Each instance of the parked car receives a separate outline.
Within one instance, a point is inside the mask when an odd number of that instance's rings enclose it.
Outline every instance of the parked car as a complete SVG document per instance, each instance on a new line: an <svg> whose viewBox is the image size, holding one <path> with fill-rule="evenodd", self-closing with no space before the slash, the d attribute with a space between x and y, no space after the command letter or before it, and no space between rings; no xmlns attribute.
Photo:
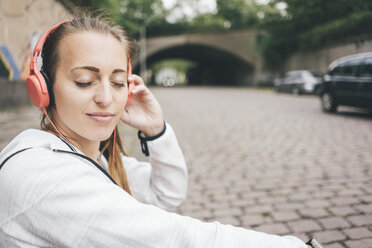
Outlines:
<svg viewBox="0 0 372 248"><path fill-rule="evenodd" d="M293 70L295 71L290 71L286 73L285 77L281 78L275 79L273 83L274 85L274 90L277 92L288 92L299 95L300 94L308 93L313 94L317 85L321 83L322 77L319 75L314 74L309 71L305 70Z"/></svg>
<svg viewBox="0 0 372 248"><path fill-rule="evenodd" d="M330 64L328 72L324 77L324 82L320 85L318 93L319 93L321 102L322 110L326 112L336 112L338 106L342 105L349 106L372 109L372 52L370 53L362 53L340 58Z"/></svg>

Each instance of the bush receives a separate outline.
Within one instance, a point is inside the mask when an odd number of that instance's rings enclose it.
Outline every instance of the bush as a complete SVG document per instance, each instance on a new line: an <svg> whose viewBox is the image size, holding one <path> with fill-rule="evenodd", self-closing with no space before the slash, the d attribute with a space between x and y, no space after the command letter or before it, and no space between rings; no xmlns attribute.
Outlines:
<svg viewBox="0 0 372 248"><path fill-rule="evenodd" d="M317 47L322 46L326 43L334 42L353 36L365 34L372 34L372 12L363 12L361 13L355 13L345 18L333 21L320 26L318 26L310 30L299 35L298 39L299 47L300 49L305 50L310 47Z"/></svg>

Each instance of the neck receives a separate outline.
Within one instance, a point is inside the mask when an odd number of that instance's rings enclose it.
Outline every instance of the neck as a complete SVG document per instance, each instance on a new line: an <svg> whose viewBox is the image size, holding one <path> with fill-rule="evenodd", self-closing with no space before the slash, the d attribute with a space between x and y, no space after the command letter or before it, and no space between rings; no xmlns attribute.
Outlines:
<svg viewBox="0 0 372 248"><path fill-rule="evenodd" d="M96 161L98 155L100 143L99 141L95 141L81 140L77 141L76 139L70 139L71 143L81 151L87 156L93 160Z"/></svg>

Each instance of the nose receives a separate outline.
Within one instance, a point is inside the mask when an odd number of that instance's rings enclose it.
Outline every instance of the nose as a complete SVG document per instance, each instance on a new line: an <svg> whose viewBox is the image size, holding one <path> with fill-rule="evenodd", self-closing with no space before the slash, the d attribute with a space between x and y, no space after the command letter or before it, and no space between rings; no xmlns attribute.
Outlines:
<svg viewBox="0 0 372 248"><path fill-rule="evenodd" d="M97 104L103 106L107 106L111 104L113 100L113 96L111 90L110 83L108 82L102 82L104 81L100 82L97 88L95 93L94 100Z"/></svg>

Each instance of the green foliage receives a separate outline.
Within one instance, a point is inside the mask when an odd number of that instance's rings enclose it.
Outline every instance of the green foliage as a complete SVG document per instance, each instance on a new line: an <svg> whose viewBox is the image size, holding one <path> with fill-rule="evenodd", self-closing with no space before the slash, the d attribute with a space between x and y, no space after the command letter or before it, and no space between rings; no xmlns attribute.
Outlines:
<svg viewBox="0 0 372 248"><path fill-rule="evenodd" d="M251 0L228 0L230 1L222 0L216 0L218 11L219 16L220 16L231 23L231 28L239 28L244 27L250 25L254 25L258 23L258 16L257 18L258 7L255 1Z"/></svg>
<svg viewBox="0 0 372 248"><path fill-rule="evenodd" d="M306 1L300 0L284 0L288 6L286 10L287 14L280 17L275 16L275 18L265 19L260 23L260 28L266 31L257 36L257 45L268 65L277 66L291 54L297 51L321 46L325 43L332 42L351 36L371 33L371 19L372 1L366 0L356 0L352 1L346 0L335 0L331 1L317 0ZM281 0L274 0L278 2Z"/></svg>
<svg viewBox="0 0 372 248"><path fill-rule="evenodd" d="M141 28L144 25L148 26L148 30L153 26L160 26L167 23L165 19L167 12L164 7L161 0L121 0L120 18L119 23L126 28L129 33L133 36L138 37Z"/></svg>
<svg viewBox="0 0 372 248"><path fill-rule="evenodd" d="M161 0L92 0L71 0L76 6L85 7L89 7L94 10L103 10L109 14L118 24L123 26L130 36L131 36L137 39L141 28L145 22L148 22L148 26L160 26L167 23L166 22L165 18L168 12L164 7Z"/></svg>
<svg viewBox="0 0 372 248"><path fill-rule="evenodd" d="M372 34L372 25L370 25L372 22L372 13L368 11L364 12L352 14L346 18L343 18L332 21L322 25L317 26L307 31L300 34L298 38L300 44L299 47L301 49L305 49L308 47L317 47L325 44L331 41L335 41L345 39L345 37L349 37L358 35L363 34Z"/></svg>
<svg viewBox="0 0 372 248"><path fill-rule="evenodd" d="M217 13L201 13L197 0L177 0L175 6L170 10L166 10L161 0L71 0L77 6L89 7L94 10L98 9L102 9L109 13L113 19L125 28L132 37L138 38L140 30L148 19L147 32L147 36L166 35L193 32L211 32L230 29L240 28L253 27L260 23L262 18L257 17L259 12L269 19L274 17L278 17L279 13L272 5L260 5L256 4L255 0L216 0L217 6ZM167 22L166 17L173 11L179 10L186 3L191 6L196 15L193 19L187 17L179 18L176 22L172 23Z"/></svg>

